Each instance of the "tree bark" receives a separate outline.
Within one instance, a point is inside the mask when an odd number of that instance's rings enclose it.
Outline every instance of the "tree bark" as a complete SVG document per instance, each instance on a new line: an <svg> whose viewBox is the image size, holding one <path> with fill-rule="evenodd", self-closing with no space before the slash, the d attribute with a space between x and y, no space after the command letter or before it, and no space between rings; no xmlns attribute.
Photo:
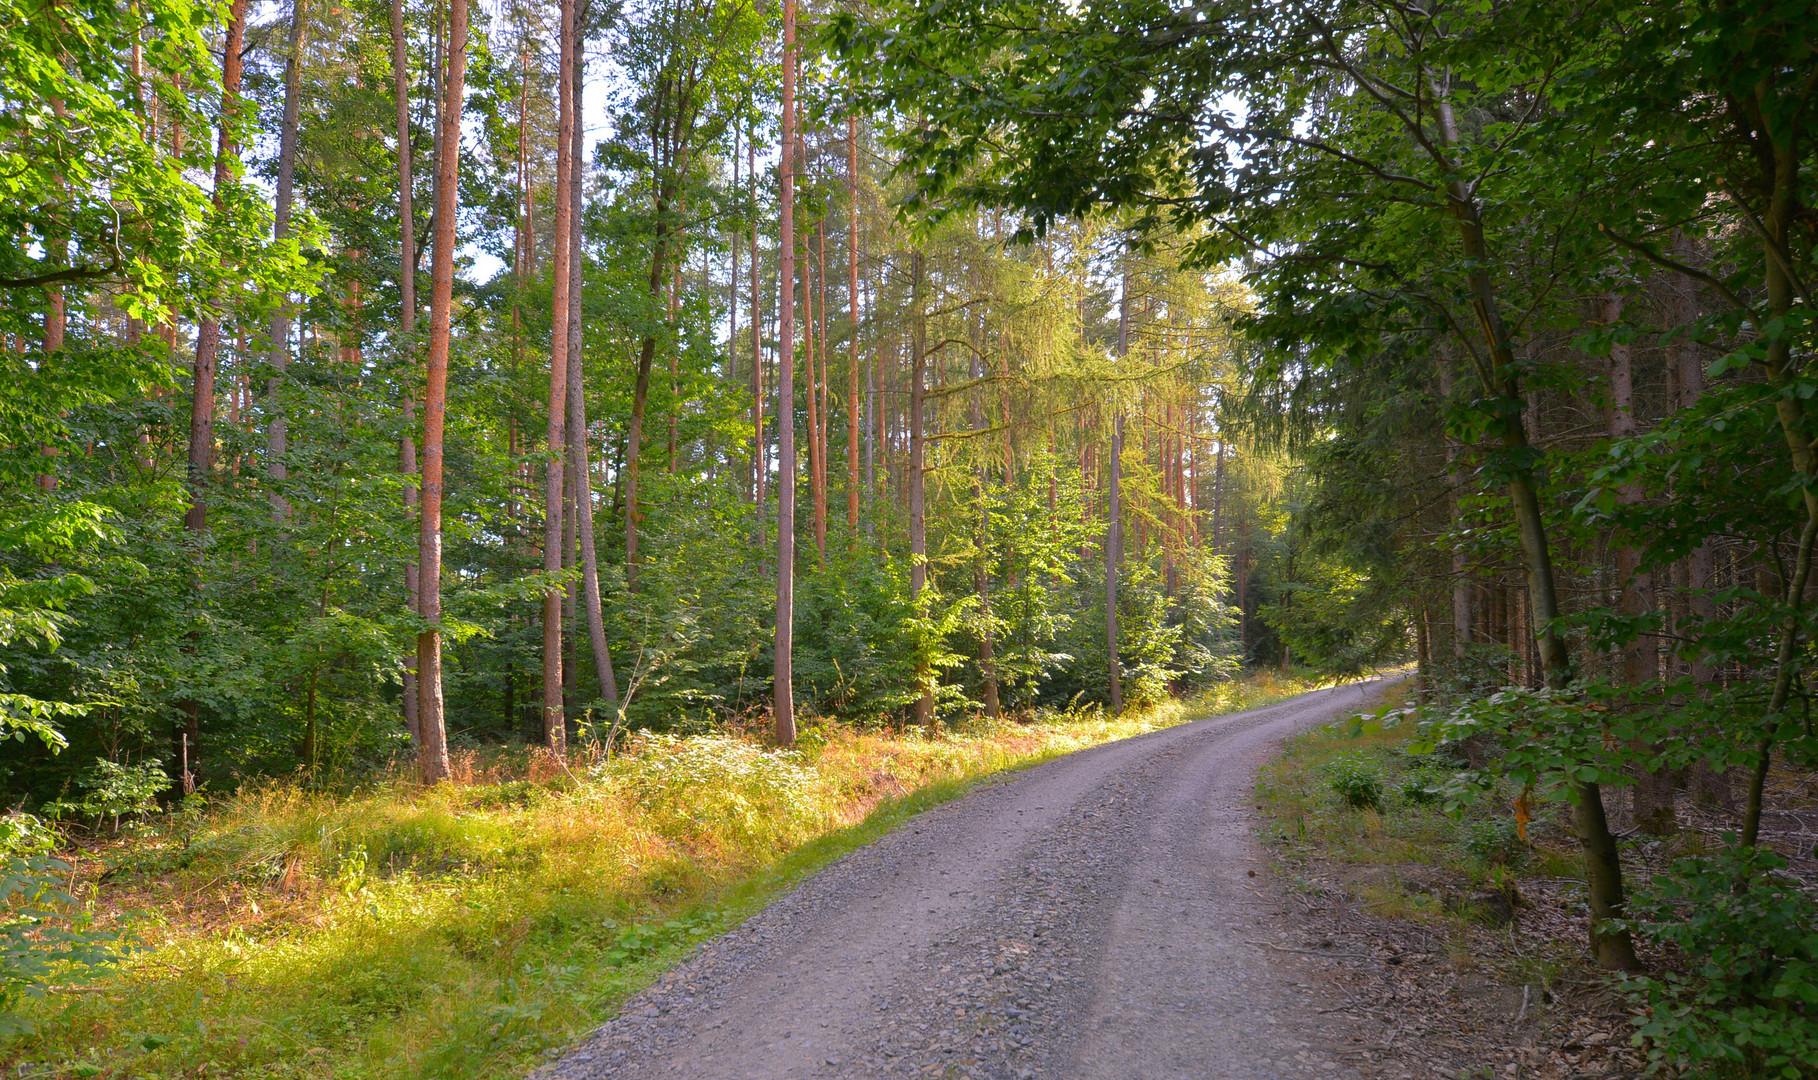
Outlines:
<svg viewBox="0 0 1818 1080"><path fill-rule="evenodd" d="M410 119L408 53L403 14L403 0L391 0L391 26L394 100L396 116L400 242L399 282L400 300L399 333L414 355L416 300L415 279L416 265L413 196L413 143ZM406 728L414 746L420 743L420 707L414 651L406 660L402 690L402 711ZM408 390L403 399L404 423L399 442L399 471L407 477L414 477L418 467L414 435L414 402ZM403 565L408 605L413 613L421 614L417 564L409 560ZM403 492L404 506L408 514L420 498L415 483L407 479ZM274 461L279 455L274 445Z"/></svg>
<svg viewBox="0 0 1818 1080"><path fill-rule="evenodd" d="M298 133L306 0L293 0L286 66L284 101L280 135L274 206L273 239L278 243L288 238L294 197L294 173ZM282 483L287 477L287 424L280 397L290 354L289 342L291 321L288 297L273 310L269 324L268 359L272 372L267 381L267 406L271 414L267 426L268 473L272 480ZM272 500L275 513L282 519L289 510L282 496L274 493Z"/></svg>
<svg viewBox="0 0 1818 1080"><path fill-rule="evenodd" d="M1632 801L1635 825L1651 835L1666 835L1676 828L1675 776L1671 770L1647 769L1643 763L1636 770ZM1608 368L1611 403L1608 428L1611 440L1631 438L1635 432L1632 350L1626 342L1616 341L1611 344ZM1615 551L1619 591L1618 610L1626 617L1639 617L1651 611L1656 603L1653 576L1641 569L1641 550L1625 543ZM1626 685L1637 687L1657 679L1658 656L1651 636L1643 635L1621 648L1621 676ZM1618 293L1606 292L1598 297L1598 319L1606 328L1618 324L1623 316L1624 300ZM1618 499L1624 505L1640 504L1643 496L1639 485L1623 484ZM1664 747L1648 747L1643 750L1657 759Z"/></svg>
<svg viewBox="0 0 1818 1080"><path fill-rule="evenodd" d="M1783 595L1787 612L1780 629L1773 688L1766 716L1777 719L1788 707L1798 664L1801 625L1814 539L1818 534L1818 492L1809 481L1818 471L1818 461L1807 428L1805 403L1792 394L1777 394L1775 409L1795 472L1805 481L1802 494L1807 516L1791 578ZM1772 149L1771 167L1761 179L1771 195L1761 216L1767 317L1758 325L1783 326L1796 300L1796 285L1785 260L1794 219L1800 211L1800 146L1794 132L1775 131L1776 120L1762 116L1759 125ZM1763 735L1757 747L1757 761L1749 780L1740 840L1745 848L1757 845L1774 737L1771 733ZM1783 330L1769 337L1763 360L1770 384L1787 387L1798 373L1789 331Z"/></svg>
<svg viewBox="0 0 1818 1080"><path fill-rule="evenodd" d="M814 315L812 245L804 244L806 258L801 273L802 308L807 408L808 461L811 503L811 527L817 554L817 566L825 563L825 499L821 479L824 469L823 446L820 438L821 420L819 404Z"/></svg>
<svg viewBox="0 0 1818 1080"><path fill-rule="evenodd" d="M543 600L543 707L545 747L560 754L566 747L562 654L564 589L552 583L563 568L563 506L568 378L567 372L573 253L572 154L576 118L573 105L576 0L562 0L558 100L559 114L552 303L551 361L547 402L544 553L543 568L551 583L545 585Z"/></svg>
<svg viewBox="0 0 1818 1080"><path fill-rule="evenodd" d="M773 698L774 737L778 746L791 747L796 737L792 685L795 477L794 414L794 324L793 297L795 271L794 172L793 148L796 140L796 0L783 0L782 123L779 158L780 240L778 367L778 426L779 462Z"/></svg>
<svg viewBox="0 0 1818 1080"><path fill-rule="evenodd" d="M767 472L766 448L764 437L764 390L762 344L762 314L760 296L761 278L758 259L758 233L756 221L757 192L756 188L754 131L748 130L746 139L748 196L754 216L749 236L751 287L751 312L750 329L752 362L751 379L752 401L752 464L755 519L754 536L758 544L762 545Z"/></svg>
<svg viewBox="0 0 1818 1080"><path fill-rule="evenodd" d="M819 357L819 405L816 432L818 447L815 481L816 537L818 560L824 565L825 560L829 497L831 404L831 355L827 345L827 326L829 315L825 249L825 220L817 223L815 231L817 272L820 293L816 307L818 311L819 342L816 351Z"/></svg>
<svg viewBox="0 0 1818 1080"><path fill-rule="evenodd" d="M1462 544L1454 542L1451 559L1451 609L1454 659L1461 662L1466 658L1472 638L1472 609L1467 557ZM1466 474L1456 465L1460 449L1454 440L1448 438L1444 441L1450 491L1448 502L1449 519L1456 530L1462 523L1462 495ZM1448 359L1442 354L1437 365L1442 409L1451 400L1453 381Z"/></svg>
<svg viewBox="0 0 1818 1080"><path fill-rule="evenodd" d="M583 289L585 259L581 244L584 164L584 128L578 121L574 126L571 160L571 249L574 258L571 272L568 347L569 458L574 462L576 522L582 571L582 597L600 696L616 713L620 700L604 628L593 513L592 475L589 467L588 426L585 395ZM577 118L583 113L584 71L583 41L576 39L573 111Z"/></svg>
<svg viewBox="0 0 1818 1080"><path fill-rule="evenodd" d="M220 336L219 314L210 309L198 323L193 378L188 467L191 504L186 516L186 525L199 542L207 527L207 489L214 462L214 436L215 382ZM238 108L243 69L246 0L234 0L229 9L224 46L222 120L213 175L213 204L218 213L224 206L222 191L231 180L238 158L233 117Z"/></svg>
<svg viewBox="0 0 1818 1080"><path fill-rule="evenodd" d="M849 317L847 427L847 524L850 533L855 537L858 529L861 479L859 450L863 426L863 411L860 407L859 354L859 198L857 141L858 123L856 111L848 113L847 165L849 193L848 250L848 299Z"/></svg>
<svg viewBox="0 0 1818 1080"><path fill-rule="evenodd" d="M1505 402L1502 443L1509 460L1517 463L1506 485L1519 530L1533 608L1537 652L1548 687L1563 690L1573 679L1572 664L1555 622L1559 614L1555 577L1531 461L1533 455L1525 429L1525 399L1521 391L1520 372L1500 313L1498 297L1489 272L1490 257L1482 223L1482 206L1464 180L1456 178L1447 184L1448 208L1458 229L1472 308L1489 356L1486 388ZM1624 893L1619 853L1608 827L1599 783L1581 780L1574 783L1578 804L1575 819L1586 862L1592 949L1601 967L1633 971L1639 966L1628 931L1608 931L1608 922L1623 917ZM1442 96L1436 107L1441 139L1448 152L1455 154L1459 139L1451 106Z"/></svg>
<svg viewBox="0 0 1818 1080"><path fill-rule="evenodd" d="M219 314L211 309L198 321L193 377L187 472L190 505L185 516L185 526L193 541L196 564L195 589L200 590L201 563L208 529L207 500L215 462L214 445L215 382L220 336ZM213 176L213 206L218 213L224 208L223 190L231 181L239 158L234 129L243 72L246 0L233 0L228 11L223 54L221 120ZM179 704L185 721L178 737L184 762L180 785L185 796L195 789L194 768L200 756L199 705L193 698ZM60 290L47 319L46 346L50 351L53 320L57 347L61 348L63 310ZM190 648L199 647L199 635L191 633Z"/></svg>
<svg viewBox="0 0 1818 1080"><path fill-rule="evenodd" d="M1123 552L1123 533L1121 499L1121 460L1123 451L1124 419L1120 407L1113 420L1110 451L1107 456L1107 526L1105 547L1106 617L1106 633L1110 707L1114 713L1121 712L1123 701L1120 659L1118 645L1118 581ZM1127 355L1129 334L1129 274L1124 272L1118 326L1117 355L1121 359Z"/></svg>
<svg viewBox="0 0 1818 1080"><path fill-rule="evenodd" d="M427 626L418 637L419 759L422 780L433 785L449 775L441 668L440 614L441 530L447 371L449 361L459 169L459 149L465 82L469 25L468 0L449 0L449 41L447 69L440 109L433 238L431 316L426 368L419 530L419 591L422 617Z"/></svg>
<svg viewBox="0 0 1818 1080"><path fill-rule="evenodd" d="M926 554L925 453L926 318L923 299L924 257L919 248L911 255L911 383L909 395L909 430L910 441L907 480L909 507L911 599L918 616L925 617L923 598L927 582ZM916 704L916 721L931 737L939 731L932 684L934 675L928 657L918 654L915 678L922 689Z"/></svg>

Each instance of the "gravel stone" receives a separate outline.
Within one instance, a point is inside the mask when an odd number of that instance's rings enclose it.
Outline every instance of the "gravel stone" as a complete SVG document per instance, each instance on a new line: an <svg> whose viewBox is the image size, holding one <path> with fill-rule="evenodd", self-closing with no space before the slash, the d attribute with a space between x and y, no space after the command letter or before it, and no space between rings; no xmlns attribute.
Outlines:
<svg viewBox="0 0 1818 1080"><path fill-rule="evenodd" d="M1255 774L1286 736L1366 706L1381 684L1361 684L1306 694L1268 708L1199 721L1080 752L988 783L961 800L935 808L807 880L741 926L698 950L567 1055L533 1074L535 1080L628 1080L681 1076L702 1080L957 1077L981 1080L1264 1080L1402 1075L1379 1027L1348 1018L1323 957L1306 955L1304 920L1289 915L1251 832Z"/></svg>

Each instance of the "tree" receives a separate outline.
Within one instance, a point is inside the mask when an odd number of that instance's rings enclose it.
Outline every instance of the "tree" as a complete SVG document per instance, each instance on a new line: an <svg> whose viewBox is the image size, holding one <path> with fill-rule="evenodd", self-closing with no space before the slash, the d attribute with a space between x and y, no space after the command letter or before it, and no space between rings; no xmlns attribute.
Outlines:
<svg viewBox="0 0 1818 1080"><path fill-rule="evenodd" d="M778 453L779 459L773 695L774 737L779 746L793 746L795 735L792 661L793 657L794 555L796 463L794 435L794 312L795 248L794 185L797 102L796 6L793 0L783 0L782 121L778 170L779 192L780 265L778 363Z"/></svg>
<svg viewBox="0 0 1818 1080"><path fill-rule="evenodd" d="M442 670L441 586L444 443L452 314L461 128L464 98L469 25L467 0L450 0L448 59L439 120L441 153L437 155L429 338L426 363L419 522L418 587L424 628L418 633L417 674L419 697L419 767L423 781L432 785L448 777Z"/></svg>
<svg viewBox="0 0 1818 1080"><path fill-rule="evenodd" d="M1504 254L1493 246L1484 187L1518 188L1555 175L1548 166L1521 172L1545 82L1569 60L1570 38L1534 38L1513 21L1365 4L1256 4L1246 0L1178 12L1135 4L1004 17L995 1L889 12L874 26L843 14L832 32L855 75L869 77L874 103L922 110L930 122L898 145L921 180L913 207L938 214L947 203L1005 206L1025 214L1032 235L1059 218L1112 210L1130 213L1137 234L1204 228L1198 258L1206 265L1244 253L1267 259L1259 276L1299 282L1320 271L1375 278L1386 288L1427 306L1465 350L1485 390L1481 434L1500 443L1498 462L1524 555L1539 657L1550 685L1563 690L1574 674L1562 637L1551 547L1537 489L1537 460L1523 421L1525 371L1503 316ZM1622 912L1622 875L1596 781L1584 780L1575 789L1577 822L1591 880L1593 939L1603 963L1626 970L1636 963L1625 933L1604 928ZM1340 215L1325 229L1313 224L1321 209L1362 194L1430 242L1442 223L1452 231L1455 257L1441 266L1407 261L1429 247L1387 248L1353 215ZM1467 132L1456 119L1461 108L1508 113L1510 120ZM1232 119L1222 101L1241 86L1243 119ZM1526 58L1520 66L1505 62L1511 48Z"/></svg>
<svg viewBox="0 0 1818 1080"><path fill-rule="evenodd" d="M577 29L576 0L562 0L558 96L557 171L552 297L553 304L547 420L543 558L546 580L543 601L543 657L542 708L545 745L554 752L563 752L566 742L566 721L563 704L562 637L563 616L560 577L563 570L563 480L566 457L565 425L569 382L568 366L572 294L572 275L580 257L575 245L572 153L574 149Z"/></svg>

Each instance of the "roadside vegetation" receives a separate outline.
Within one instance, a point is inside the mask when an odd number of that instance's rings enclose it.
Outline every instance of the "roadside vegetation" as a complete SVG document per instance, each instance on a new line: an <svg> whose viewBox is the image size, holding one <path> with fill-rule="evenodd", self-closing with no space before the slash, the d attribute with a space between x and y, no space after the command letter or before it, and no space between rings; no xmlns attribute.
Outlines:
<svg viewBox="0 0 1818 1080"><path fill-rule="evenodd" d="M993 774L1196 717L1261 706L1313 687L1313 680L1270 671L1217 685L1192 699L1111 716L1094 709L1014 721L976 721L942 737L834 724L807 726L788 752L739 730L687 737L642 733L609 762L516 748L457 754L452 782L428 788L395 773L343 792L276 780L251 783L201 809L135 819L64 849L79 907L136 944L117 972L72 985L54 972L47 995L21 1003L4 1062L20 1076L173 1079L177 1077L470 1078L514 1076L611 1015L616 1005L699 943L721 933L796 879Z"/></svg>
<svg viewBox="0 0 1818 1080"><path fill-rule="evenodd" d="M1402 999L1408 1013L1439 1029L1456 996L1468 1005L1452 1023L1455 1031L1474 1031L1475 1054L1520 1065L1520 1076L1566 1076L1651 1067L1671 1075L1720 1078L1812 1076L1818 1069L1818 1027L1811 1019L1814 901L1800 880L1811 875L1812 852L1758 851L1746 891L1724 846L1733 840L1736 813L1706 804L1667 835L1649 834L1627 814L1614 821L1632 886L1629 927L1637 936L1646 973L1613 976L1597 970L1583 943L1587 878L1566 805L1515 780L1486 739L1435 740L1445 724L1409 707L1414 687L1405 685L1381 709L1299 735L1258 779L1262 834L1283 877L1318 918L1316 942L1333 948L1329 934L1349 935L1349 946L1402 960L1402 949L1444 973L1442 993L1428 996L1417 974ZM1783 769L1766 784L1770 808L1801 808L1806 774ZM1420 970L1418 959L1396 974Z"/></svg>

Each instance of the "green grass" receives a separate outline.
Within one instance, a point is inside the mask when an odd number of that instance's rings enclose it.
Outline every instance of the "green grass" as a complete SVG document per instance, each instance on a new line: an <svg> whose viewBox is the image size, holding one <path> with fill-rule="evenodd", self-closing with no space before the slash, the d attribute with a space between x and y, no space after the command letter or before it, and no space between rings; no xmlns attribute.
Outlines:
<svg viewBox="0 0 1818 1080"><path fill-rule="evenodd" d="M1407 725L1387 728L1360 717L1328 724L1295 738L1258 778L1258 804L1265 809L1264 836L1283 862L1291 866L1316 858L1338 866L1353 879L1352 892L1375 915L1441 925L1474 918L1471 906L1441 902L1448 893L1497 888L1519 874L1546 877L1579 877L1583 862L1572 847L1553 845L1540 827L1530 828L1528 841L1519 837L1514 806L1518 792L1504 783L1470 798L1450 813L1430 791L1462 766L1435 755L1411 755L1406 748L1417 732Z"/></svg>
<svg viewBox="0 0 1818 1080"><path fill-rule="evenodd" d="M1309 681L1270 674L1222 685L1198 700L1110 718L1096 713L1046 718L1034 724L977 722L942 738L817 726L789 753L732 733L686 738L644 736L610 764L594 767L523 752L458 760L457 781L428 790L396 778L355 794L329 794L279 782L250 786L217 801L201 818L147 822L131 837L77 854L78 890L105 921L130 923L145 947L116 976L56 993L27 1007L35 1031L7 1045L0 1060L23 1077L252 1077L360 1080L515 1077L550 1051L582 1036L696 945L733 927L793 882L994 774L1197 717L1264 705L1310 688Z"/></svg>

